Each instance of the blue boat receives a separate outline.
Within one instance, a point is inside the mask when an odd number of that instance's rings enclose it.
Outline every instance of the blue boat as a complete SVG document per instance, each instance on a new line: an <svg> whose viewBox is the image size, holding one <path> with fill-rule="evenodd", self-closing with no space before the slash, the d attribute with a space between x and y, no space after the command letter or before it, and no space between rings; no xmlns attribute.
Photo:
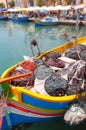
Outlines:
<svg viewBox="0 0 86 130"><path fill-rule="evenodd" d="M7 8L0 8L0 20L8 20L8 17L6 12L7 10Z"/></svg>
<svg viewBox="0 0 86 130"><path fill-rule="evenodd" d="M59 23L58 19L50 17L47 18L43 19L45 18L41 19L35 19L35 26L55 26L60 24L60 21Z"/></svg>
<svg viewBox="0 0 86 130"><path fill-rule="evenodd" d="M0 16L0 20L8 20L8 17L6 16Z"/></svg>
<svg viewBox="0 0 86 130"><path fill-rule="evenodd" d="M10 19L14 22L28 22L28 17L26 16L18 17L14 16Z"/></svg>

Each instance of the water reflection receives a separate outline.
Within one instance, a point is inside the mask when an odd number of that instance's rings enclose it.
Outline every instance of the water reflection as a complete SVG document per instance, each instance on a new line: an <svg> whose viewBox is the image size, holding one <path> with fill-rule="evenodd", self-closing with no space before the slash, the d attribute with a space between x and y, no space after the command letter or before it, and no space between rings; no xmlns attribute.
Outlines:
<svg viewBox="0 0 86 130"><path fill-rule="evenodd" d="M1 74L4 70L5 69L18 62L22 60L23 59L23 55L27 55L32 56L32 54L30 46L31 40L34 39L38 42L40 49L41 52L51 49L67 42L67 38L66 40L63 35L65 31L67 33L69 40L73 40L72 36L75 36L76 29L75 26L70 26L62 25L51 27L36 27L33 25L35 24L30 22L26 23L15 23L11 21L0 21L0 57L0 72ZM80 27L79 26L79 30L78 37L80 37L86 35L86 30L84 26Z"/></svg>
<svg viewBox="0 0 86 130"><path fill-rule="evenodd" d="M53 47L55 47L68 41L66 40L69 39L69 41L74 40L73 37L77 36L76 35L76 30L75 26L65 26L61 25L54 27L34 27L34 24L32 27L34 28L33 31L29 30L28 31L25 37L26 41L27 42L25 42L28 47L31 47L29 46L33 38L34 39L38 42L38 43L41 49L43 49L40 51L44 51L45 48L50 49ZM78 37L82 37L82 36L86 35L86 31L84 27L79 27L79 30ZM66 38L65 39L64 34L65 32L68 38ZM50 43L50 47L49 45Z"/></svg>
<svg viewBox="0 0 86 130"><path fill-rule="evenodd" d="M4 28L7 29L9 34L11 35L14 31L16 29L18 31L23 31L27 33L28 33L28 37L29 35L33 37L34 37L35 34L35 38L36 37L41 39L42 38L50 39L49 38L52 40L58 40L56 39L60 38L61 34L65 31L70 37L71 39L73 35L75 35L76 31L76 27L73 25L74 26L70 25L71 26L64 25L60 25L56 26L52 27L54 26L49 27L51 26L45 27L35 27L34 23L29 22L25 23L21 23L13 22L9 20L10 21L5 22L7 21L0 21L0 28ZM86 35L86 31L85 26L80 27L79 25L78 37L80 37L84 35Z"/></svg>

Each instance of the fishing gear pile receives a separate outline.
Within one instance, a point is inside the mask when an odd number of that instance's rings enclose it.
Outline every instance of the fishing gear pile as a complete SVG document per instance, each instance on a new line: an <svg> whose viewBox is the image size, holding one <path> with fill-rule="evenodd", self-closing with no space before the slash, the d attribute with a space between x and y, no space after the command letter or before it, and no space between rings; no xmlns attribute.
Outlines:
<svg viewBox="0 0 86 130"><path fill-rule="evenodd" d="M45 58L46 59L53 58L54 60L60 57L61 57L61 53L60 53L56 51L52 52L46 55Z"/></svg>
<svg viewBox="0 0 86 130"><path fill-rule="evenodd" d="M44 61L45 65L50 66L59 67L60 68L64 68L65 66L64 60L63 62L61 59L57 59L62 56L61 55L60 53L55 51L56 52L52 52L45 56L45 57Z"/></svg>
<svg viewBox="0 0 86 130"><path fill-rule="evenodd" d="M71 48L65 51L65 56L76 60L81 60L79 59L86 61L86 46L84 45L77 45L73 48Z"/></svg>
<svg viewBox="0 0 86 130"><path fill-rule="evenodd" d="M64 68L65 66L65 65L64 61L60 60L61 59L56 59L54 60L53 58L49 58L49 59L44 60L45 65L50 66L59 67L60 68Z"/></svg>
<svg viewBox="0 0 86 130"><path fill-rule="evenodd" d="M64 96L66 92L67 86L67 81L63 78L57 75L53 74L47 78L45 82L44 87L47 93L51 96Z"/></svg>
<svg viewBox="0 0 86 130"><path fill-rule="evenodd" d="M68 95L78 93L81 91L79 90L84 90L85 75L86 73L86 62L82 60L80 60L78 61L73 64L72 65L68 72L68 77L69 87L67 91Z"/></svg>
<svg viewBox="0 0 86 130"><path fill-rule="evenodd" d="M23 87L29 85L29 86L34 85L34 81L35 77L34 75L34 71L36 67L36 64L33 62L29 61L26 61L22 62L19 66L18 65L12 73L11 76L13 76L26 73L31 72L33 73L29 76L24 77L17 79L11 81L11 84L14 86L19 86Z"/></svg>
<svg viewBox="0 0 86 130"><path fill-rule="evenodd" d="M32 73L30 76L19 78L21 79L16 79L12 81L11 82L12 85L17 86L25 87L28 88L25 86L33 86L34 90L35 90L40 93L46 93L47 95L54 96L61 96L75 94L80 92L81 91L85 90L84 84L86 83L86 62L83 60L80 60L71 62L70 59L68 62L66 58L66 62L63 56L64 61L63 59L62 61L61 55L60 53L55 51L45 55L45 57L40 56L33 59L33 61L27 60L26 60L23 62L18 66L17 66L15 70L13 71L11 76L15 75L22 74L29 72L33 72ZM84 60L86 57L85 58L85 54L86 52L84 48L85 48L84 45L78 45L74 48L71 48L68 53L66 50L65 55L68 55L71 57L71 55L73 59L80 59L82 56ZM39 89L38 87L40 86L41 88ZM43 89L43 92L39 92L42 91ZM77 51L78 49L78 53ZM36 82L37 80L37 84ZM73 50L75 51L72 51ZM70 55L69 54L72 54ZM38 89L40 90L37 90Z"/></svg>
<svg viewBox="0 0 86 130"><path fill-rule="evenodd" d="M41 80L43 80L47 77L53 73L53 69L49 67L44 65L41 65L37 67L34 72L35 77L36 77Z"/></svg>
<svg viewBox="0 0 86 130"><path fill-rule="evenodd" d="M37 66L44 65L44 63L42 59L40 58L34 58L33 60L36 65Z"/></svg>
<svg viewBox="0 0 86 130"><path fill-rule="evenodd" d="M75 48L71 48L69 49L65 52L65 56L69 58L76 59L74 60L79 60L79 56L78 53Z"/></svg>

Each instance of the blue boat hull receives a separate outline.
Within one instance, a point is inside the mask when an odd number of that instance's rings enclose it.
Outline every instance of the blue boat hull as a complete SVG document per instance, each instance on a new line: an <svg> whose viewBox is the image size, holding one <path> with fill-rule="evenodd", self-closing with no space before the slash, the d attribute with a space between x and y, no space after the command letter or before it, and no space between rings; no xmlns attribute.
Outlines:
<svg viewBox="0 0 86 130"><path fill-rule="evenodd" d="M0 20L8 20L8 17L6 16L0 16Z"/></svg>
<svg viewBox="0 0 86 130"><path fill-rule="evenodd" d="M12 17L11 21L12 20L14 22L28 22L28 17Z"/></svg>
<svg viewBox="0 0 86 130"><path fill-rule="evenodd" d="M8 122L7 124L7 121L5 117L3 119L2 130L8 130L10 128L11 129L15 126L20 124L27 123L41 122L52 120L60 119L64 117L62 116L61 118L61 116L57 118L58 117L48 118L41 118L29 117L15 114L10 114L9 116L10 118L12 127L11 128Z"/></svg>

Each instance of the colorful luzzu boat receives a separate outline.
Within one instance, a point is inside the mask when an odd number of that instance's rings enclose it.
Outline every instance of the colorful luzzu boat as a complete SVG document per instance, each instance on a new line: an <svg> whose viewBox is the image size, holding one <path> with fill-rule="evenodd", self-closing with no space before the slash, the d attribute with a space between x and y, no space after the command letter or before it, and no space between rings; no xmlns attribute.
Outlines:
<svg viewBox="0 0 86 130"><path fill-rule="evenodd" d="M62 118L64 115L66 111L66 110L70 104L74 101L76 101L79 97L79 94L75 94L67 96L55 96L57 97L45 95L37 93L19 86L12 86L9 81L16 77L10 77L10 74L15 68L18 64L17 64L13 66L12 67L7 69L2 75L0 80L0 84L2 84L3 92L4 90L5 98L2 93L2 95L0 109L0 127L2 127L2 130L6 130L8 128L12 128L12 127L21 123L24 123L37 122L50 120ZM75 46L75 42L71 42L70 44L69 43L67 43L61 46L43 53L43 56L51 52L55 51L62 52L69 48L70 48L70 45L71 44L71 46ZM78 44L85 43L86 41L86 37L85 37L78 39ZM86 92L84 92L80 94L82 96L86 96ZM21 77L23 76L27 76L25 75L21 75ZM29 75L30 75L30 73L26 74ZM18 78L17 76L16 78Z"/></svg>

